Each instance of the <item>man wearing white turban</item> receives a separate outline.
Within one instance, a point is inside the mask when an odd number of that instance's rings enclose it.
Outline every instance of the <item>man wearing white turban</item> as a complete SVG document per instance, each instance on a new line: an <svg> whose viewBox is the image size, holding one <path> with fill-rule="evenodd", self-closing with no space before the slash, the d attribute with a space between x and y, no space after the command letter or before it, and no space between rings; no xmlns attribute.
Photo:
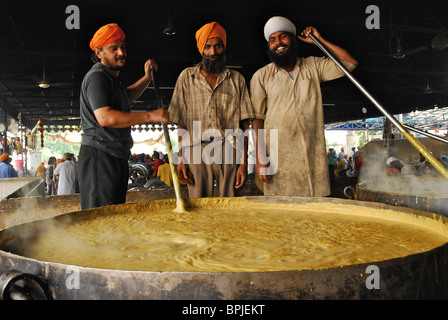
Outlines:
<svg viewBox="0 0 448 320"><path fill-rule="evenodd" d="M270 35L276 32L281 31L288 32L294 35L295 37L296 33L296 28L294 24L288 19L279 16L275 16L268 20L268 21L265 25L264 30L264 34L267 42L269 39Z"/></svg>
<svg viewBox="0 0 448 320"><path fill-rule="evenodd" d="M291 21L283 17L271 17L264 27L264 34L268 44L268 55L272 62L256 72L250 82L251 96L256 118L252 123L257 139L263 139L264 135L258 135L260 129L266 129L265 151L257 142L257 176L263 183L265 195L306 196L327 196L331 193L329 176L326 157L323 108L320 82L332 80L343 76L344 74L331 59L324 57L298 57L298 44L296 38L296 28ZM314 27L308 26L297 38L305 43L314 44L313 40L309 37L311 33L325 45L333 55L339 59L349 70L353 70L358 63L347 51L323 38ZM278 133L278 141L271 141L270 133Z"/></svg>

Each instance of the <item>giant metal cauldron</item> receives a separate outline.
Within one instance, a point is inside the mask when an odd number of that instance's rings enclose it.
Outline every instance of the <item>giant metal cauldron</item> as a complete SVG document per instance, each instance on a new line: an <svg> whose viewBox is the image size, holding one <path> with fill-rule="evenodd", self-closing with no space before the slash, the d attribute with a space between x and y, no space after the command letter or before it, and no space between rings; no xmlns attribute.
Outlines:
<svg viewBox="0 0 448 320"><path fill-rule="evenodd" d="M0 250L0 289L3 299L23 297L57 299L239 299L406 299L448 298L448 243L429 251L400 258L342 267L316 270L260 272L156 272L119 270L79 267L33 259ZM316 202L359 205L377 209L392 209L389 205L349 200L325 198L275 197L248 197L244 199L258 205L265 203L307 203ZM414 209L393 207L392 210L399 211L407 215L428 217L446 225L448 221L446 217ZM380 271L380 288L367 288L366 283L368 265L376 265ZM113 211L113 206L75 212L68 214L104 213ZM136 210L146 204L142 202L120 205L121 209L132 209ZM35 219L31 214L18 221L16 225L26 223ZM175 207L175 200L162 200L167 207ZM186 205L193 206L199 203L194 199L189 199ZM79 283L72 283L71 279L76 271Z"/></svg>
<svg viewBox="0 0 448 320"><path fill-rule="evenodd" d="M406 207L440 214L448 217L448 197L439 197L423 195L418 195L381 191L375 190L371 190L366 186L359 184L356 187L356 199L362 201L369 201L382 203L395 206Z"/></svg>

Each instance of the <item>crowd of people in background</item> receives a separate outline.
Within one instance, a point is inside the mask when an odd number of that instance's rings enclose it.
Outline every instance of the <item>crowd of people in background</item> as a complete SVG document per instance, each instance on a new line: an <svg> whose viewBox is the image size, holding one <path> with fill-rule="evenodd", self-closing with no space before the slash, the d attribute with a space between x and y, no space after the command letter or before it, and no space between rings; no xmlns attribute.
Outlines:
<svg viewBox="0 0 448 320"><path fill-rule="evenodd" d="M348 155L344 153L344 147L337 153L334 148L328 148L327 157L330 178L333 182L334 179L346 177L350 178L355 177L359 177L361 170L366 161L360 148L361 147L353 147ZM382 175L391 176L403 174L412 174L418 176L424 175L433 172L435 170L429 161L421 154L419 154L420 158L418 163L406 163L400 159L390 151L387 151L383 159L384 162L374 165L376 175ZM439 159L446 169L448 169L448 156L444 155Z"/></svg>
<svg viewBox="0 0 448 320"><path fill-rule="evenodd" d="M132 166L136 164L140 164L144 166L148 171L150 177L159 179L163 181L167 186L172 187L172 178L170 169L169 165L168 156L162 154L155 150L152 155L142 153L140 154L131 154L129 161L129 165Z"/></svg>
<svg viewBox="0 0 448 320"><path fill-rule="evenodd" d="M47 162L41 162L37 167L34 174L35 177L42 178L45 182L45 195L49 196L52 195L66 195L79 193L78 172L78 166L75 155L71 153L64 153L61 159L57 159L53 156L49 157ZM19 176L17 170L10 164L11 158L8 153L3 153L0 157L0 178L14 178Z"/></svg>
<svg viewBox="0 0 448 320"><path fill-rule="evenodd" d="M330 179L332 180L336 178L349 177L358 177L359 175L364 161L360 147L355 148L355 147L352 148L349 154L345 154L343 146L338 154L334 148L329 148L327 155L327 159L329 171Z"/></svg>
<svg viewBox="0 0 448 320"><path fill-rule="evenodd" d="M45 181L46 196L57 195L66 195L79 193L78 165L74 154L70 153L64 153L62 158L58 159L53 156L49 157L46 167L44 162L41 162L36 169L36 176L44 179Z"/></svg>
<svg viewBox="0 0 448 320"><path fill-rule="evenodd" d="M58 195L65 195L79 193L79 187L78 164L75 155L71 153L64 153L61 159L51 155L46 162L40 162L35 171L34 176L41 178L45 181L45 196ZM168 156L155 151L152 155L146 154L132 154L129 160L129 165L141 164L148 169L149 177L160 179L169 187L173 186L172 178L169 163ZM0 157L0 178L11 178L18 177L18 173L10 163L12 160L8 153L3 153Z"/></svg>
<svg viewBox="0 0 448 320"><path fill-rule="evenodd" d="M45 183L45 193L47 196L54 195L65 195L79 193L78 174L78 166L75 155L71 153L64 153L62 158L57 159L53 156L49 157L48 162L42 162L37 166L35 176L44 179ZM364 160L360 147L353 147L349 154L345 154L343 147L338 153L334 148L329 148L327 155L327 159L330 178L332 181L336 178L350 177L358 177L362 168ZM131 154L129 161L129 165L142 164L148 171L149 177L162 180L168 187L172 187L173 183L171 171L167 155L155 151L152 155L142 153L140 154ZM411 168L395 156L388 154L385 163L385 169L380 171L382 174L393 175L404 173L412 173L419 175L432 169L431 165L420 153L420 161L418 165ZM8 153L3 153L0 157L0 178L11 178L18 177L18 173L10 163L11 159ZM448 169L448 156L442 156L441 163Z"/></svg>

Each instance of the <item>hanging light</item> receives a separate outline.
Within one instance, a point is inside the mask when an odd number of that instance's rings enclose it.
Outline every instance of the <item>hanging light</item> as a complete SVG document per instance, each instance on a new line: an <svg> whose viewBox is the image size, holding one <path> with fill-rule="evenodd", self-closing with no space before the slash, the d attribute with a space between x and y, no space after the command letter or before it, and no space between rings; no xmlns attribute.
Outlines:
<svg viewBox="0 0 448 320"><path fill-rule="evenodd" d="M406 57L406 55L403 50L401 46L400 39L399 37L397 40L397 47L393 56L396 59L402 59Z"/></svg>
<svg viewBox="0 0 448 320"><path fill-rule="evenodd" d="M51 86L47 83L42 82L38 84L39 87L43 89L46 89L50 87Z"/></svg>
<svg viewBox="0 0 448 320"><path fill-rule="evenodd" d="M164 28L163 33L168 36L172 36L176 34L177 34L177 30L171 20L171 15L169 12L169 18L167 26Z"/></svg>
<svg viewBox="0 0 448 320"><path fill-rule="evenodd" d="M42 82L39 83L38 86L43 89L46 89L50 87L50 85L47 81L46 83L45 76L45 62L43 68L43 73Z"/></svg>

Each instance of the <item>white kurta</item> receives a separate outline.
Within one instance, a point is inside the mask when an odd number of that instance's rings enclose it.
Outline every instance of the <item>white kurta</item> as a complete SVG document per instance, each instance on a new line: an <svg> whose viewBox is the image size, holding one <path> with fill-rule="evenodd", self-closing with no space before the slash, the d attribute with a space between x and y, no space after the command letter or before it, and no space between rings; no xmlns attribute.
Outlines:
<svg viewBox="0 0 448 320"><path fill-rule="evenodd" d="M77 165L70 161L66 161L59 164L54 171L54 175L59 176L57 195L67 195L76 193L76 186L78 179L78 169Z"/></svg>
<svg viewBox="0 0 448 320"><path fill-rule="evenodd" d="M325 146L324 125L324 118L320 83L338 78L345 75L332 60L324 57L310 57L308 58L299 58L295 67L292 79L288 72L272 63L260 69L254 74L250 84L251 98L257 119L264 119L264 128L267 134L266 143L271 167L275 173L271 178L271 185L264 183L264 195L304 196L327 196L331 193ZM278 141L270 141L270 136L273 128L278 130ZM351 71L355 66L344 61L344 65ZM278 155L276 152L275 143L278 148Z"/></svg>

